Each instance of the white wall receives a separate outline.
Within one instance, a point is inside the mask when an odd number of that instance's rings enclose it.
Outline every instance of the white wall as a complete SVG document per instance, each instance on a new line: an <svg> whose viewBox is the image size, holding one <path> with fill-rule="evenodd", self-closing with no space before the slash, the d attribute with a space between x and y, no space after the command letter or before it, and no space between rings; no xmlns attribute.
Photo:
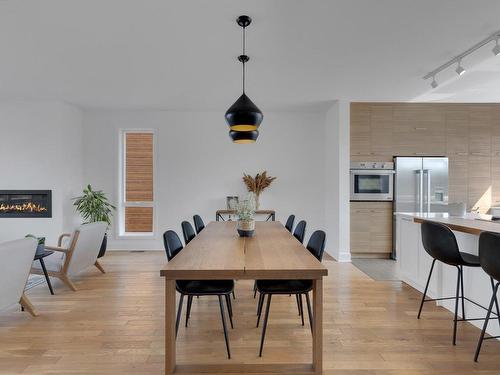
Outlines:
<svg viewBox="0 0 500 375"><path fill-rule="evenodd" d="M28 233L47 237L47 242L54 245L60 233L72 229L79 221L73 210L70 198L78 194L82 187L82 114L80 110L67 104L52 102L0 102L0 132L1 136L0 157L0 189L43 189L52 190L52 218L0 218L0 242L22 237Z"/></svg>
<svg viewBox="0 0 500 375"><path fill-rule="evenodd" d="M325 114L309 112L266 112L258 142L252 145L237 145L230 142L223 114L219 112L131 111L84 111L84 182L106 191L115 203L118 198L118 156L119 128L152 128L157 130L157 211L158 237L152 240L116 239L116 230L111 231L109 249L163 249L161 234L168 229L174 229L180 234L180 221L190 220L193 214L199 213L207 223L215 219L215 210L226 207L225 196L230 195L244 196L246 193L241 179L243 172L253 174L265 170L278 179L261 195L261 208L277 209L277 220L285 220L289 214L294 213L298 219L306 219L308 224L306 239L316 229L324 229L325 213L325 175L323 139ZM327 233L327 241L331 240L331 233Z"/></svg>
<svg viewBox="0 0 500 375"><path fill-rule="evenodd" d="M349 190L350 186L349 175L349 146L350 142L349 135L349 116L350 112L349 103L344 101L334 101L325 116L325 135L324 139L325 157L325 222L328 234L331 240L329 249L332 256L339 261L350 261L350 230L349 226L350 215L349 200L350 194Z"/></svg>

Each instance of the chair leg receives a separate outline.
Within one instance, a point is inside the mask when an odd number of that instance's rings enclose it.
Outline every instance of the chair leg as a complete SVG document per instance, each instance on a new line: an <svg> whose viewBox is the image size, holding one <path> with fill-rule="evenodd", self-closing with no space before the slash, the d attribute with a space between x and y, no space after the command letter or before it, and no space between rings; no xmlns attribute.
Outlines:
<svg viewBox="0 0 500 375"><path fill-rule="evenodd" d="M456 288L455 305L454 317L453 336L453 345L456 345L456 333L457 329L458 313L458 308L460 292L461 268L457 266L457 284Z"/></svg>
<svg viewBox="0 0 500 375"><path fill-rule="evenodd" d="M268 320L270 307L272 294L268 294L268 297L266 306L266 310L264 318L262 333L261 338L261 342L260 346L259 357L262 357L262 354L264 342L266 331Z"/></svg>
<svg viewBox="0 0 500 375"><path fill-rule="evenodd" d="M106 273L104 269L101 264L100 264L98 260L96 260L94 265L95 265L96 268L104 274Z"/></svg>
<svg viewBox="0 0 500 375"><path fill-rule="evenodd" d="M253 290L254 290L254 294L253 298L255 299L256 297L257 289L257 285L255 280Z"/></svg>
<svg viewBox="0 0 500 375"><path fill-rule="evenodd" d="M226 303L228 311L228 313L230 321L231 328L234 329L232 316L233 316L232 310L231 299L230 295L225 295Z"/></svg>
<svg viewBox="0 0 500 375"><path fill-rule="evenodd" d="M60 274L60 279L73 291L77 291L77 289L73 282L72 282L66 274Z"/></svg>
<svg viewBox="0 0 500 375"><path fill-rule="evenodd" d="M229 360L231 357L230 350L229 341L226 324L224 310L224 306L223 302L222 297L221 295L218 295L219 303L220 307L221 317L223 328L226 346L228 358Z"/></svg>
<svg viewBox="0 0 500 375"><path fill-rule="evenodd" d="M303 304L302 295L300 294L297 295L299 300L300 311L302 326L304 326L304 317Z"/></svg>
<svg viewBox="0 0 500 375"><path fill-rule="evenodd" d="M311 306L309 295L308 293L305 293L307 305L309 321L310 325L311 332L313 335L313 318Z"/></svg>
<svg viewBox="0 0 500 375"><path fill-rule="evenodd" d="M437 259L433 259L431 267L429 273L427 281L422 298L419 310L417 317L417 319L420 319L421 312L424 304L428 288L431 278L431 277L436 260Z"/></svg>
<svg viewBox="0 0 500 375"><path fill-rule="evenodd" d="M179 303L176 320L176 338L177 336L178 330L181 316L182 310L182 308L184 296L185 295L181 294L180 297Z"/></svg>
<svg viewBox="0 0 500 375"><path fill-rule="evenodd" d="M37 315L37 314L34 307L24 293L23 293L21 297L19 302L22 308L22 311L26 310L27 311L34 317L38 316Z"/></svg>
<svg viewBox="0 0 500 375"><path fill-rule="evenodd" d="M461 281L460 279L461 285L461 295L462 313L462 319L465 319L465 303L464 290L463 271L463 266L460 266L460 275Z"/></svg>
<svg viewBox="0 0 500 375"><path fill-rule="evenodd" d="M500 312L499 305L496 293L494 293L496 309L497 313L497 318L500 326ZM491 284L493 292L495 289L495 285L492 277L490 277Z"/></svg>
<svg viewBox="0 0 500 375"><path fill-rule="evenodd" d="M500 283L497 283L494 287L492 296L489 307L483 326L479 339L475 354L474 361L477 362L484 337L485 333L489 320L493 306L494 303L496 299L496 294Z"/></svg>
<svg viewBox="0 0 500 375"><path fill-rule="evenodd" d="M265 296L263 293L260 293L259 297L258 310L258 314L257 312L258 318L256 327L258 329L261 316L262 310L263 305Z"/></svg>
<svg viewBox="0 0 500 375"><path fill-rule="evenodd" d="M189 295L188 298L186 310L185 325L185 327L188 327L188 321L190 317L191 308L192 304L193 296Z"/></svg>
<svg viewBox="0 0 500 375"><path fill-rule="evenodd" d="M233 299L235 300L236 299L234 289L232 292Z"/></svg>

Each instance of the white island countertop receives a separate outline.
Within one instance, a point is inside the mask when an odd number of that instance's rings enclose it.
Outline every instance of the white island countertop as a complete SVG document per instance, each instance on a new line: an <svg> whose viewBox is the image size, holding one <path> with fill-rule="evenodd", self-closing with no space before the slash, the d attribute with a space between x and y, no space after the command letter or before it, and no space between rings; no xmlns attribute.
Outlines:
<svg viewBox="0 0 500 375"><path fill-rule="evenodd" d="M406 212L394 213L398 216L412 218L414 222L421 223L424 221L431 221L441 223L447 225L451 230L477 235L484 231L500 233L500 221L492 221L492 216L490 215L475 213L468 213L464 216L451 216L447 213L426 213Z"/></svg>

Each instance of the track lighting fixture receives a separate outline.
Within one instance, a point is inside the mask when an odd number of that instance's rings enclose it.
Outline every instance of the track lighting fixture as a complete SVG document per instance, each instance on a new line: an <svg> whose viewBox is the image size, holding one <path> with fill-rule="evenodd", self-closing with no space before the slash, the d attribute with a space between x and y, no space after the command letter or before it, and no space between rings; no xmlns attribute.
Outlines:
<svg viewBox="0 0 500 375"><path fill-rule="evenodd" d="M458 65L455 71L456 71L456 73L460 76L465 73L465 69L463 68L461 64L461 60L459 60L458 63Z"/></svg>
<svg viewBox="0 0 500 375"><path fill-rule="evenodd" d="M492 50L492 53L496 56L500 55L500 47L498 43L500 36L500 30L499 30L476 44L460 54L443 64L437 68L427 73L423 78L425 80L432 78L431 85L432 89L438 87L438 83L436 81L436 75L454 64L457 64L455 71L459 76L463 75L466 71L461 64L462 59L467 56L471 54L482 47L495 40L495 45Z"/></svg>
<svg viewBox="0 0 500 375"><path fill-rule="evenodd" d="M493 54L496 56L500 55L500 47L498 43L498 36L495 41L495 45L493 49L492 50Z"/></svg>

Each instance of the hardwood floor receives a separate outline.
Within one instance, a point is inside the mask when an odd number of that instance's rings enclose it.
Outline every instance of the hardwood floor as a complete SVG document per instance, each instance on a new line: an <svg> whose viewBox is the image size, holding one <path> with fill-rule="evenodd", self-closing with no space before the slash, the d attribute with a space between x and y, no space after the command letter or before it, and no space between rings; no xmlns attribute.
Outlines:
<svg viewBox="0 0 500 375"><path fill-rule="evenodd" d="M165 262L164 252L116 252L107 254L101 262L107 273L103 274L93 267L74 280L79 291L73 292L54 279L55 296L50 295L45 285L38 286L27 293L40 316L34 318L14 307L0 313L0 374L146 374L150 375L163 374L164 358L163 316L164 282L158 271ZM479 364L472 361L479 333L478 328L460 322L457 347L451 346L452 314L427 302L421 320L415 319L421 294L401 282L373 281L351 264L325 261L330 273L324 280L324 374L500 374L500 342L491 339L484 343ZM283 296L273 298L263 357L257 358L261 329L255 329L256 300L252 298L252 281L238 281L233 305L235 329L230 331L232 362L265 363L310 361L311 337L308 325L301 326L294 298ZM188 328L184 328L184 313L177 343L178 363L193 362L215 363L227 362L217 299L206 297L194 300Z"/></svg>

